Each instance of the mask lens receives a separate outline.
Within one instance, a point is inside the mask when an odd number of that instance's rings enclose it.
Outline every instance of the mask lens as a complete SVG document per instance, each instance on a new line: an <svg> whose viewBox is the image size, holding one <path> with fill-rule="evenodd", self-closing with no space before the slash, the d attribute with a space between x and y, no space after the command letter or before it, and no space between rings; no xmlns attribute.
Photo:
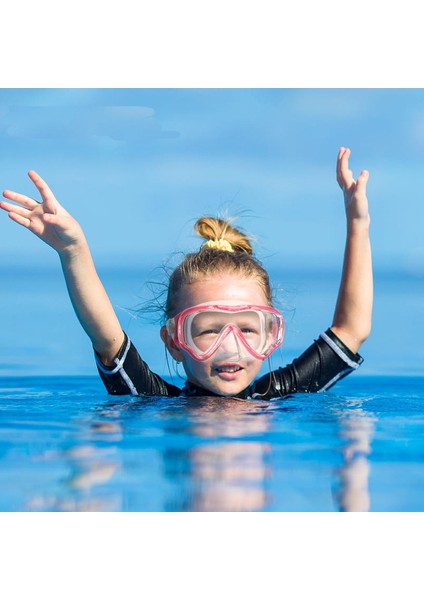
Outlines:
<svg viewBox="0 0 424 600"><path fill-rule="evenodd" d="M229 347L235 343L239 348L243 345L243 357L250 353L250 357L264 358L281 343L283 322L281 316L266 307L214 307L199 307L195 310L191 309L184 316L181 329L183 345L199 360L206 360L220 349L220 353L224 352L230 352Z"/></svg>
<svg viewBox="0 0 424 600"><path fill-rule="evenodd" d="M262 346L263 329L260 316L257 311L242 311L234 313L230 313L222 311L202 311L193 315L192 319L186 319L186 326L184 330L185 339L190 341L193 346L201 353L207 353L223 334L226 328L231 325L235 326L239 330L250 347L256 351Z"/></svg>

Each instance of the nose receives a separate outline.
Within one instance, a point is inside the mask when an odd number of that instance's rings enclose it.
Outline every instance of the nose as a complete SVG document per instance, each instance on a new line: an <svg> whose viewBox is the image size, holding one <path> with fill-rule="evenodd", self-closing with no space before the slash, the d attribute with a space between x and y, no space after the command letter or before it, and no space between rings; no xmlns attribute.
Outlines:
<svg viewBox="0 0 424 600"><path fill-rule="evenodd" d="M219 361L240 362L238 361L249 362L255 359L245 348L240 339L240 335L242 335L236 326L229 325L225 335L214 354L213 360Z"/></svg>
<svg viewBox="0 0 424 600"><path fill-rule="evenodd" d="M233 357L234 360L241 360L241 356L245 353L243 351L243 347L238 337L236 332L231 326L231 329L222 341L220 346L223 352L224 352L229 356Z"/></svg>

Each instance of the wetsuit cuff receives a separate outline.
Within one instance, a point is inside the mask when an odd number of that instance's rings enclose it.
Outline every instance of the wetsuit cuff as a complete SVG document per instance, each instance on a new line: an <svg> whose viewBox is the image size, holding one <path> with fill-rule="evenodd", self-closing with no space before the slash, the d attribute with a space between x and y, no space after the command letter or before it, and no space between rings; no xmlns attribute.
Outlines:
<svg viewBox="0 0 424 600"><path fill-rule="evenodd" d="M320 336L346 363L356 369L364 360L362 356L357 353L352 352L336 334L329 328Z"/></svg>

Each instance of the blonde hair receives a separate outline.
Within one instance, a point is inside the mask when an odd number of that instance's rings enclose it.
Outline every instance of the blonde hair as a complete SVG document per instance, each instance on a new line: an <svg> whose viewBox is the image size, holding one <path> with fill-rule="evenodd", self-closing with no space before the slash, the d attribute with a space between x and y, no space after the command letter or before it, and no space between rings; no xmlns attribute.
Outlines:
<svg viewBox="0 0 424 600"><path fill-rule="evenodd" d="M250 255L254 253L250 242L250 238L239 230L231 226L231 220L224 220L219 218L207 217L200 217L194 225L194 230L198 235L206 240L202 247L206 247L219 249L226 249L231 252L244 252Z"/></svg>
<svg viewBox="0 0 424 600"><path fill-rule="evenodd" d="M253 250L250 237L231 225L232 220L227 220L211 217L201 217L195 222L194 229L198 235L206 240L197 252L187 254L179 265L175 268L170 277L165 312L167 318L173 318L177 312L179 293L184 286L217 274L228 273L233 274L256 281L262 289L269 305L272 306L272 294L268 274L261 264L253 255Z"/></svg>

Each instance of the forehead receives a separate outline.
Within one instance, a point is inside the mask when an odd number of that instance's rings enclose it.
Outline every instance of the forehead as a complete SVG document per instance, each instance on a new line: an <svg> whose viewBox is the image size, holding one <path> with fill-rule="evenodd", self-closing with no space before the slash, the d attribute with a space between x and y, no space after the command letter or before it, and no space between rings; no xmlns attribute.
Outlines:
<svg viewBox="0 0 424 600"><path fill-rule="evenodd" d="M181 288L178 299L178 312L193 306L218 300L222 301L226 301L231 304L244 304L249 303L253 304L268 305L266 296L260 284L255 280L242 277L216 274L216 276L205 278L184 286Z"/></svg>

